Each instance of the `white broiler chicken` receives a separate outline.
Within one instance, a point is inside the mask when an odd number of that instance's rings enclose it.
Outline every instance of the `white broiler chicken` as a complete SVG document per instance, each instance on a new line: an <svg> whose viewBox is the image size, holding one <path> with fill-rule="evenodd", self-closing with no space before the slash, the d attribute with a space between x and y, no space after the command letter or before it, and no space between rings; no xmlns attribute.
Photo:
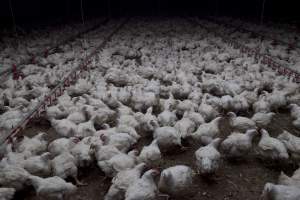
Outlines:
<svg viewBox="0 0 300 200"><path fill-rule="evenodd" d="M101 99L106 105L113 109L116 108L118 108L119 104L119 102L115 96L114 97L110 91L107 91Z"/></svg>
<svg viewBox="0 0 300 200"><path fill-rule="evenodd" d="M51 173L51 163L50 158L51 160L51 154L48 152L46 152L39 156L34 156L29 158L24 161L24 169L28 171L31 174L37 176L46 177L50 175Z"/></svg>
<svg viewBox="0 0 300 200"><path fill-rule="evenodd" d="M297 128L298 129L300 129L300 118L297 119L292 122L293 126Z"/></svg>
<svg viewBox="0 0 300 200"><path fill-rule="evenodd" d="M60 119L64 118L68 116L68 112L67 111L62 105L58 104L53 106L47 107L46 111L46 115L49 120L54 118L55 119Z"/></svg>
<svg viewBox="0 0 300 200"><path fill-rule="evenodd" d="M118 125L126 125L130 127L137 128L139 125L138 121L137 121L133 115L121 115L120 117L119 115L118 121Z"/></svg>
<svg viewBox="0 0 300 200"><path fill-rule="evenodd" d="M11 143L10 143L6 145L5 155L4 153L3 158L0 162L0 166L2 164L7 164L22 167L24 167L24 163L25 159L29 158L33 155L29 152L21 152L23 153L13 152L12 150L13 148Z"/></svg>
<svg viewBox="0 0 300 200"><path fill-rule="evenodd" d="M87 79L79 79L76 84L68 88L68 94L71 95L79 96L84 94L88 94L90 90L93 86Z"/></svg>
<svg viewBox="0 0 300 200"><path fill-rule="evenodd" d="M171 87L170 85L170 88L174 96L178 97L176 98L184 99L188 98L188 96L190 93L192 89L190 84L186 81L185 81L181 84L179 84L175 82L174 81Z"/></svg>
<svg viewBox="0 0 300 200"><path fill-rule="evenodd" d="M300 186L300 178L296 176L293 175L292 177L287 176L284 172L281 172L280 176L279 174L278 183L279 185L294 186L299 188Z"/></svg>
<svg viewBox="0 0 300 200"><path fill-rule="evenodd" d="M132 145L136 144L137 140L128 134L126 133L114 133L116 134L106 135L104 134L100 135L100 136L102 140L104 145L112 145L116 147L118 149L123 152L127 152L132 146Z"/></svg>
<svg viewBox="0 0 300 200"><path fill-rule="evenodd" d="M296 179L300 179L300 168L299 168L295 171L294 172L292 177Z"/></svg>
<svg viewBox="0 0 300 200"><path fill-rule="evenodd" d="M174 126L177 120L177 117L175 113L175 109L174 111L170 111L169 107L167 107L163 112L159 114L157 118L160 125L161 126Z"/></svg>
<svg viewBox="0 0 300 200"><path fill-rule="evenodd" d="M229 121L230 125L234 130L244 132L250 129L256 129L256 125L254 121L246 117L236 116L236 114L232 112L230 112L227 114L229 117Z"/></svg>
<svg viewBox="0 0 300 200"><path fill-rule="evenodd" d="M300 137L295 136L287 131L284 130L277 138L283 143L291 155L291 157L297 161L300 161Z"/></svg>
<svg viewBox="0 0 300 200"><path fill-rule="evenodd" d="M134 113L132 109L130 107L126 106L123 104L119 102L119 105L117 109L119 115L133 115Z"/></svg>
<svg viewBox="0 0 300 200"><path fill-rule="evenodd" d="M125 125L118 125L115 127L111 128L110 125L105 123L102 126L103 129L97 131L94 135L95 136L101 138L103 134L106 137L108 137L115 134L120 133L125 133L131 136L136 139L140 137L137 133L135 129L132 127Z"/></svg>
<svg viewBox="0 0 300 200"><path fill-rule="evenodd" d="M112 184L109 189L107 193L104 198L104 200L123 200L125 197L125 193L128 187L131 185L141 177L143 171L145 170L146 166L144 163L137 164L134 168L125 170L118 172L114 178L112 180Z"/></svg>
<svg viewBox="0 0 300 200"><path fill-rule="evenodd" d="M216 118L210 122L209 123L205 123L199 126L197 130L191 134L191 137L197 141L202 143L205 145L210 143L214 138L218 136L220 131L219 128L219 123L222 118L220 117L218 117Z"/></svg>
<svg viewBox="0 0 300 200"><path fill-rule="evenodd" d="M205 146L200 148L195 152L196 164L196 165L198 169L198 173L204 175L209 175L215 173L219 168L221 160L221 155L218 150L218 147L221 141L221 139L220 138L216 138L209 144Z"/></svg>
<svg viewBox="0 0 300 200"><path fill-rule="evenodd" d="M0 188L0 200L12 200L16 191L14 188Z"/></svg>
<svg viewBox="0 0 300 200"><path fill-rule="evenodd" d="M83 138L81 141L83 143L90 146L92 153L94 152L94 148L93 147L98 145L102 146L103 144L103 142L100 137L95 135L96 136L91 136Z"/></svg>
<svg viewBox="0 0 300 200"><path fill-rule="evenodd" d="M271 123L272 119L275 114L276 113L271 112L269 113L265 113L257 112L259 113L255 113L252 117L251 120L253 120L256 124L256 126L260 128L265 127Z"/></svg>
<svg viewBox="0 0 300 200"><path fill-rule="evenodd" d="M67 111L69 113L72 111L77 110L77 108L78 104L76 104L79 99L78 97L73 97L69 96L67 92L64 92L64 94L57 98L57 104L63 106ZM82 97L80 98L84 100L86 100L82 98ZM83 102L86 103L86 102L87 101Z"/></svg>
<svg viewBox="0 0 300 200"><path fill-rule="evenodd" d="M123 153L120 153L114 156L108 160L100 161L97 162L99 168L104 172L106 176L111 177L115 176L120 171L132 168L137 164L137 158L138 152L134 150L127 154Z"/></svg>
<svg viewBox="0 0 300 200"><path fill-rule="evenodd" d="M162 108L163 110L167 110L168 109L173 110L178 103L178 101L174 99L174 97L172 93L170 91L169 94L169 98L163 101L162 104Z"/></svg>
<svg viewBox="0 0 300 200"><path fill-rule="evenodd" d="M30 176L30 182L34 188L36 192L37 196L47 199L50 198L50 199L54 199L63 200L66 195L69 195L75 193L77 188L72 183L68 183L64 180L61 178L57 176L46 178L41 178L37 176Z"/></svg>
<svg viewBox="0 0 300 200"><path fill-rule="evenodd" d="M33 155L36 155L45 151L46 151L47 147L47 141L45 138L47 134L45 133L40 133L31 138L25 137L24 135L22 140L16 144L14 144L17 152L29 152Z"/></svg>
<svg viewBox="0 0 300 200"><path fill-rule="evenodd" d="M198 85L198 83L196 83L195 86L195 88L193 88L192 92L189 94L188 99L197 104L200 104L203 96L201 89L197 87Z"/></svg>
<svg viewBox="0 0 300 200"><path fill-rule="evenodd" d="M205 121L202 115L199 113L192 110L188 111L186 111L183 116L183 118L188 118L192 120L194 122L196 126L200 126L200 125L205 123Z"/></svg>
<svg viewBox="0 0 300 200"><path fill-rule="evenodd" d="M291 104L287 107L290 109L291 116L295 119L300 118L300 106L296 104Z"/></svg>
<svg viewBox="0 0 300 200"><path fill-rule="evenodd" d="M271 109L274 110L278 110L278 109L286 106L288 102L287 101L287 92L285 91L281 91L275 88L272 92L273 93L268 94L267 99L271 106Z"/></svg>
<svg viewBox="0 0 300 200"><path fill-rule="evenodd" d="M93 136L96 132L96 130L94 126L94 122L95 118L91 119L89 121L78 124L75 136L78 137L84 137Z"/></svg>
<svg viewBox="0 0 300 200"><path fill-rule="evenodd" d="M181 120L177 121L174 127L175 128L178 130L181 137L181 138L185 138L193 132L194 132L196 128L196 124L189 118L185 117L184 116Z"/></svg>
<svg viewBox="0 0 300 200"><path fill-rule="evenodd" d="M10 99L9 102L9 106L13 108L14 107L22 106L26 107L29 106L30 102L22 97L15 97L17 98Z"/></svg>
<svg viewBox="0 0 300 200"><path fill-rule="evenodd" d="M155 177L159 175L159 173L157 170L153 170L153 169L145 172L142 177L137 180L131 185L128 188L125 194L125 200L156 200L157 198L158 193L158 189L154 180Z"/></svg>
<svg viewBox="0 0 300 200"><path fill-rule="evenodd" d="M162 152L167 152L171 150L175 149L182 146L179 132L175 128L166 126L165 127L161 127L156 129L154 132L153 136L157 141L157 143L159 147Z"/></svg>
<svg viewBox="0 0 300 200"><path fill-rule="evenodd" d="M10 130L18 125L18 123L22 120L24 116L24 112L22 111L23 107L18 108L20 107L16 108L10 109L1 115L0 116L0 129L9 130Z"/></svg>
<svg viewBox="0 0 300 200"><path fill-rule="evenodd" d="M138 156L139 161L143 162L149 165L153 164L158 161L161 160L161 153L157 143L157 140L153 140L150 145L146 146L144 146L140 153L139 158Z"/></svg>
<svg viewBox="0 0 300 200"><path fill-rule="evenodd" d="M219 114L211 105L207 104L207 100L208 94L204 94L202 101L198 109L200 114L204 117L205 121L208 122L212 120L218 116Z"/></svg>
<svg viewBox="0 0 300 200"><path fill-rule="evenodd" d="M263 93L261 96L260 94L259 100L254 103L253 106L252 106L255 113L259 112L268 113L271 111L271 105L267 100L265 95Z"/></svg>
<svg viewBox="0 0 300 200"><path fill-rule="evenodd" d="M149 108L148 108L145 114L139 113L135 113L135 116L138 121L139 121L141 130L147 133L152 133L159 125L158 126L158 121L156 116L152 114L153 112L153 108L151 107Z"/></svg>
<svg viewBox="0 0 300 200"><path fill-rule="evenodd" d="M287 150L284 144L279 140L270 136L268 132L264 129L261 129L261 135L262 135L257 147L258 149L258 153L262 158L266 159L283 161L287 160L289 157Z"/></svg>
<svg viewBox="0 0 300 200"><path fill-rule="evenodd" d="M100 108L108 108L106 104L101 101L100 99L96 98L95 98L92 96L85 94L83 96L86 100L88 105L95 106L93 107Z"/></svg>
<svg viewBox="0 0 300 200"><path fill-rule="evenodd" d="M19 191L25 188L27 185L29 178L30 174L24 169L20 167L7 164L2 164L2 166L0 166L0 184L1 186L10 187L15 189L18 191Z"/></svg>
<svg viewBox="0 0 300 200"><path fill-rule="evenodd" d="M300 100L300 94L298 93L288 96L288 102L292 104L297 104ZM300 86L297 86L297 90L299 87Z"/></svg>
<svg viewBox="0 0 300 200"><path fill-rule="evenodd" d="M80 111L76 111L71 113L67 116L67 119L78 125L78 124L83 123L87 120L86 118L87 116L83 113L85 112Z"/></svg>
<svg viewBox="0 0 300 200"><path fill-rule="evenodd" d="M255 129L249 129L251 130L247 130L246 133L244 133L234 132L230 135L223 141L221 145L222 149L228 158L242 158L248 154L251 151L252 147L252 141L257 132Z"/></svg>
<svg viewBox="0 0 300 200"><path fill-rule="evenodd" d="M130 126L124 125L120 124L122 125L118 125L115 127L115 131L118 133L125 133L132 137L136 140L140 139L141 136L139 135L135 129L136 128L134 128Z"/></svg>
<svg viewBox="0 0 300 200"><path fill-rule="evenodd" d="M57 156L51 161L51 165L54 177L55 176L57 176L63 179L70 177L75 179L77 185L84 185L77 179L78 171L76 160L69 152L65 152Z"/></svg>
<svg viewBox="0 0 300 200"><path fill-rule="evenodd" d="M133 91L133 93L131 97L132 105L133 109L139 111L145 110L150 107L152 106L156 106L158 103L159 102L156 94L152 92L139 91L137 90L135 91Z"/></svg>
<svg viewBox="0 0 300 200"><path fill-rule="evenodd" d="M191 168L187 166L183 165L178 165L166 169L162 171L158 185L159 189L160 192L165 193L169 195L180 196L184 196L189 190L193 185L193 181L195 174Z"/></svg>
<svg viewBox="0 0 300 200"><path fill-rule="evenodd" d="M194 103L190 100L185 100L183 101L179 101L178 105L176 107L176 113L180 116L182 116L186 111L195 110L196 110L198 105Z"/></svg>
<svg viewBox="0 0 300 200"><path fill-rule="evenodd" d="M234 111L237 112L247 112L249 110L250 106L251 105L247 102L250 101L245 97L243 93L242 93L238 95L235 95L233 98L232 104L231 104L233 108Z"/></svg>
<svg viewBox="0 0 300 200"><path fill-rule="evenodd" d="M295 186L277 185L270 183L266 183L264 187L263 193L261 199L266 200L299 200L300 198L300 192L299 188Z"/></svg>
<svg viewBox="0 0 300 200"><path fill-rule="evenodd" d="M299 130L300 128L300 106L299 106L296 104L291 104L287 107L289 107L291 111L291 115L294 120L292 123L294 127L298 128Z"/></svg>
<svg viewBox="0 0 300 200"><path fill-rule="evenodd" d="M116 155L120 154L121 152L115 146L111 145L97 145L94 147L95 157L98 163L99 162L109 160Z"/></svg>
<svg viewBox="0 0 300 200"><path fill-rule="evenodd" d="M73 122L67 119L58 120L52 119L50 120L51 124L51 125L59 136L64 137L73 137L75 134L77 130L77 125Z"/></svg>
<svg viewBox="0 0 300 200"><path fill-rule="evenodd" d="M70 151L72 155L73 155L76 160L77 166L80 167L87 167L91 165L93 161L93 157L92 155L93 151L91 150L91 146L89 143L85 143L85 141L81 140L83 141L78 142Z"/></svg>
<svg viewBox="0 0 300 200"><path fill-rule="evenodd" d="M84 105L84 108L83 106L82 111L86 117L86 119L94 120L92 121L94 124L100 126L105 123L112 122L110 121L115 121L116 116L116 112L115 111L108 108L98 108L88 105Z"/></svg>
<svg viewBox="0 0 300 200"><path fill-rule="evenodd" d="M65 152L69 152L80 140L78 138L72 137L70 138L60 138L53 141L48 145L48 151L52 154L50 155L56 156Z"/></svg>
<svg viewBox="0 0 300 200"><path fill-rule="evenodd" d="M224 111L229 111L233 109L233 98L229 95L225 95L221 97L220 102L221 100L220 105Z"/></svg>

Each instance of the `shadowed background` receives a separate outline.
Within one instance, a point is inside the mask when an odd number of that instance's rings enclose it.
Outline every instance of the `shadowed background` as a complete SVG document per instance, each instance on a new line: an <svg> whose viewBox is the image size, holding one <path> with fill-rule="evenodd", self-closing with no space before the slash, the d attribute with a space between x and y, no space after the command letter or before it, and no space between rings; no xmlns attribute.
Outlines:
<svg viewBox="0 0 300 200"><path fill-rule="evenodd" d="M209 15L228 16L251 19L259 21L263 0L186 0L182 1L178 0L82 0L85 19L88 19L99 16L105 16L109 14L114 17L127 15L136 16L174 16L187 14L192 15L204 16ZM23 27L34 25L45 25L50 23L65 22L81 19L81 0L10 0L11 2L17 25ZM286 22L294 22L298 23L299 19L299 8L296 1L265 0L265 20L269 19ZM11 27L12 23L11 12L9 4L9 0L0 0L0 17L1 27Z"/></svg>

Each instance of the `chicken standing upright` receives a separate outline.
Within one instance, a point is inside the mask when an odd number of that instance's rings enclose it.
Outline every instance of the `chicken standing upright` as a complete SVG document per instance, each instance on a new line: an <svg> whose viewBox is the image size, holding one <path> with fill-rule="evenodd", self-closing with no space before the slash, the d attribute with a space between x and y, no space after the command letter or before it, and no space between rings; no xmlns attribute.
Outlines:
<svg viewBox="0 0 300 200"><path fill-rule="evenodd" d="M221 160L221 155L217 149L221 141L221 139L220 138L216 138L209 144L205 146L198 149L195 153L196 161L196 165L198 169L198 173L202 175L209 175L215 173L219 168Z"/></svg>

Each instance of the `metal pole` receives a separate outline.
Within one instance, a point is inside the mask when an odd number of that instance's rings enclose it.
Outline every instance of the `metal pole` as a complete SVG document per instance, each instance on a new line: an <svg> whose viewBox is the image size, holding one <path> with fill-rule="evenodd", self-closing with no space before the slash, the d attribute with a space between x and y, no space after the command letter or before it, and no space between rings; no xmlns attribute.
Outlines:
<svg viewBox="0 0 300 200"><path fill-rule="evenodd" d="M12 20L13 22L13 26L15 33L17 33L16 22L15 23L15 18L14 14L11 0L9 0L9 5L11 13Z"/></svg>
<svg viewBox="0 0 300 200"><path fill-rule="evenodd" d="M83 26L85 24L84 19L84 15L83 4L83 0L81 0L81 15Z"/></svg>
<svg viewBox="0 0 300 200"><path fill-rule="evenodd" d="M262 7L261 16L260 21L260 25L263 25L264 15L265 8L265 4L266 0L263 0Z"/></svg>

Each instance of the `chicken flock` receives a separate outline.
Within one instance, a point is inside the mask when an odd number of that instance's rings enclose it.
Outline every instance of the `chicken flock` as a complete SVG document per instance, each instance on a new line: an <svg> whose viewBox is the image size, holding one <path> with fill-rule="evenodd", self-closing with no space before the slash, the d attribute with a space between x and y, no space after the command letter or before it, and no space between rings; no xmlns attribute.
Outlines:
<svg viewBox="0 0 300 200"><path fill-rule="evenodd" d="M61 41L71 35L79 34L90 28L92 28L98 24L101 19L95 20L90 20L83 26L81 22L70 23L67 25L61 25L61 22L55 23L43 28L23 30L18 28L18 34L12 34L9 30L2 29L0 33L1 37L0 57L0 61L1 65L0 72L10 69L13 64L19 65L25 61L31 59L32 56L37 54L44 53L46 49L49 49L56 45L59 45ZM56 50L47 52L50 54L54 54ZM51 61L54 61L55 56L51 56ZM43 54L38 56L44 56ZM79 55L75 56L78 57Z"/></svg>
<svg viewBox="0 0 300 200"><path fill-rule="evenodd" d="M118 23L116 22L112 22L107 25L86 34L70 43L64 44L60 46L53 52L45 57L43 55L35 58L36 64L29 64L22 66L21 73L24 78L14 81L10 76L0 87L0 132L1 130L0 140L2 140L12 128L15 128L22 119L29 112L46 96L64 77L70 70L78 66L82 59L90 52L103 42L104 39ZM4 54L0 56L2 58L6 58L5 50L1 52Z"/></svg>
<svg viewBox="0 0 300 200"><path fill-rule="evenodd" d="M40 132L33 137L19 136L8 144L3 144L0 149L0 200L11 200L15 194L29 187L33 187L37 195L45 199L64 199L75 194L77 189L87 185L78 178L79 170L95 165L112 181L104 200L154 200L161 197L167 199L185 195L200 176L213 179L223 165L225 159L243 162L252 153L259 159L278 165L289 162L297 164L300 158L300 139L297 135L300 129L300 86L287 78L277 74L264 65L255 62L254 58L245 56L205 30L192 24L184 19L151 21L143 19L131 19L107 44L104 50L98 53L81 77L60 96L54 105L47 108L45 117L58 136L55 140L48 141L46 133ZM78 61L82 44L77 46L78 53L67 45L62 54L73 51L70 61L60 58L58 63L51 67L41 59L35 64L25 66L22 72L26 75L24 79L14 80L10 78L0 89L0 105L2 109L0 117L0 128L4 131L10 130L66 73L75 66ZM300 173L297 169L291 177L282 172L277 183L265 183L261 198L268 200L300 200ZM194 153L194 166L179 164L165 168L159 167L166 154L176 154L190 150L191 142L199 147ZM272 119L283 110L288 110L292 119L293 133L285 130L276 138L267 130L272 124ZM90 34L85 40L87 47L95 48L103 39L105 32L116 27L117 20ZM225 137L221 126L225 119L233 132ZM142 138L147 138L151 141L141 148L137 146Z"/></svg>
<svg viewBox="0 0 300 200"><path fill-rule="evenodd" d="M293 70L300 72L300 61L299 57L300 53L299 46L299 40L297 31L293 31L285 29L281 29L281 31L276 29L275 30L271 28L266 30L254 24L248 24L244 22L237 20L236 21L224 18L226 19L221 19L221 20L234 26L230 27L222 25L216 24L213 22L205 20L200 20L200 22L207 24L207 26L225 35L229 34L232 39L251 48L258 50L260 54L268 55L275 59L275 61ZM259 34L254 34L251 32L244 31L237 28L237 27L242 28L246 30L252 31ZM280 41L284 41L281 43L273 40L274 39ZM220 20L218 17L217 20Z"/></svg>

